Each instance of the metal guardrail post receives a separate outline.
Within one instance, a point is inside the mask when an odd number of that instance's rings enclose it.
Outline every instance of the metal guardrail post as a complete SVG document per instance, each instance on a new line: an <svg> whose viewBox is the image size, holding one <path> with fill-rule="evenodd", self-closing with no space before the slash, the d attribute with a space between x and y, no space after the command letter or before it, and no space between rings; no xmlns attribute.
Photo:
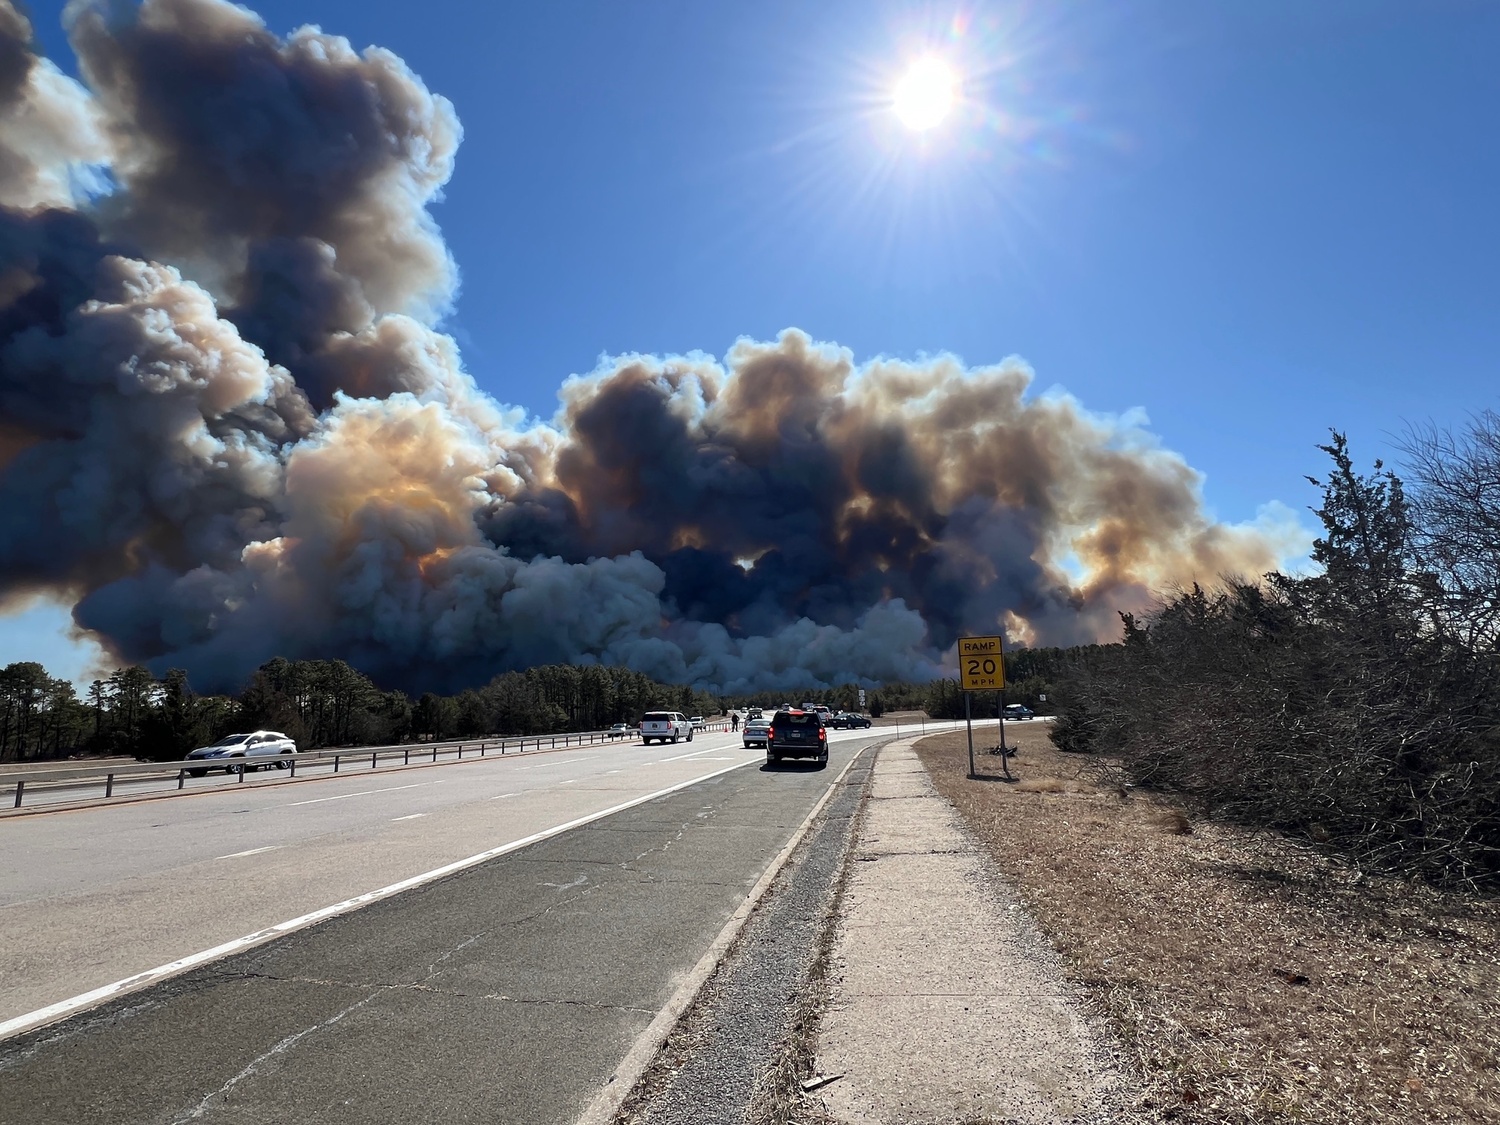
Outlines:
<svg viewBox="0 0 1500 1125"><path fill-rule="evenodd" d="M295 779L296 773L296 756L294 754L288 758L288 764L291 778Z"/></svg>
<svg viewBox="0 0 1500 1125"><path fill-rule="evenodd" d="M372 752L371 759L371 768L375 769L377 765L377 759L378 755L376 752Z"/></svg>
<svg viewBox="0 0 1500 1125"><path fill-rule="evenodd" d="M21 807L22 801L22 797L25 783L24 779L19 779L16 784L16 790L13 808L17 808Z"/></svg>
<svg viewBox="0 0 1500 1125"><path fill-rule="evenodd" d="M239 767L237 773L237 783L243 783L247 774L249 771L246 765L241 764Z"/></svg>
<svg viewBox="0 0 1500 1125"><path fill-rule="evenodd" d="M457 750L457 758L461 760L463 756L463 745L460 743Z"/></svg>
<svg viewBox="0 0 1500 1125"><path fill-rule="evenodd" d="M180 790L184 787L186 774L185 769L179 768L177 788Z"/></svg>
<svg viewBox="0 0 1500 1125"><path fill-rule="evenodd" d="M403 765L409 765L410 757L410 751L407 747L404 751L404 758Z"/></svg>
<svg viewBox="0 0 1500 1125"><path fill-rule="evenodd" d="M105 797L108 798L112 797L114 777L114 773L107 773L106 780Z"/></svg>
<svg viewBox="0 0 1500 1125"><path fill-rule="evenodd" d="M340 757L342 756L336 754L334 758L334 773L338 773L340 764Z"/></svg>
<svg viewBox="0 0 1500 1125"><path fill-rule="evenodd" d="M436 745L434 745L432 751L432 762L436 763L438 755L438 751Z"/></svg>

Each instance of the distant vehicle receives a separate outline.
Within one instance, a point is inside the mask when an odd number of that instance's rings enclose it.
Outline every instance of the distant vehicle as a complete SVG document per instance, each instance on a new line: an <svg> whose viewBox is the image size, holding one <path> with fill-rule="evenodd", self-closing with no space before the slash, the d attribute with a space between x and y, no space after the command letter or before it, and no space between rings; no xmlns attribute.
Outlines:
<svg viewBox="0 0 1500 1125"><path fill-rule="evenodd" d="M788 757L813 758L825 767L828 760L827 732L820 713L815 710L791 709L777 712L772 720L766 745L767 763L772 764Z"/></svg>
<svg viewBox="0 0 1500 1125"><path fill-rule="evenodd" d="M655 711L644 714L639 726L643 745L649 745L653 739L663 743L670 742L674 744L681 739L691 742L694 736L694 726L683 714L677 712Z"/></svg>
<svg viewBox="0 0 1500 1125"><path fill-rule="evenodd" d="M758 707L752 707L747 710L747 718L752 720L763 718L763 710Z"/></svg>
<svg viewBox="0 0 1500 1125"><path fill-rule="evenodd" d="M628 724L622 722L614 724L610 727L608 733L611 738L627 738L631 733L631 729Z"/></svg>
<svg viewBox="0 0 1500 1125"><path fill-rule="evenodd" d="M692 716L689 720L695 730L703 727L705 721L703 716L699 715L700 716Z"/></svg>
<svg viewBox="0 0 1500 1125"><path fill-rule="evenodd" d="M754 746L766 747L768 742L771 720L762 717L749 720L743 728L743 745L748 748Z"/></svg>
<svg viewBox="0 0 1500 1125"><path fill-rule="evenodd" d="M298 752L296 742L281 732L262 730L228 735L214 744L196 749L187 755L187 761L213 761L215 766L223 765L227 773L235 773L273 766L282 769L287 768L289 758ZM186 772L191 776L200 777L208 773L210 769L189 767ZM249 759L263 759L275 761L256 762Z"/></svg>
<svg viewBox="0 0 1500 1125"><path fill-rule="evenodd" d="M1019 720L1028 720L1034 718L1034 713L1030 708L1020 704L1009 704L1004 709L1004 716L1006 719Z"/></svg>
<svg viewBox="0 0 1500 1125"><path fill-rule="evenodd" d="M838 729L848 729L867 728L872 725L871 720L860 714L844 712L840 712L833 715L827 722L828 726Z"/></svg>

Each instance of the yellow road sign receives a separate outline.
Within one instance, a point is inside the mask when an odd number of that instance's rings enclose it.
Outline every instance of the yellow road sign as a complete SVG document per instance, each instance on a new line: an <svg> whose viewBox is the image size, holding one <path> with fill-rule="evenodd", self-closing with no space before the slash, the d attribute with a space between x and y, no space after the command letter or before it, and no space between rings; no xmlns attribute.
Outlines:
<svg viewBox="0 0 1500 1125"><path fill-rule="evenodd" d="M1003 639L999 636L980 636L959 638L960 686L963 691L999 690L1005 687L1003 659Z"/></svg>

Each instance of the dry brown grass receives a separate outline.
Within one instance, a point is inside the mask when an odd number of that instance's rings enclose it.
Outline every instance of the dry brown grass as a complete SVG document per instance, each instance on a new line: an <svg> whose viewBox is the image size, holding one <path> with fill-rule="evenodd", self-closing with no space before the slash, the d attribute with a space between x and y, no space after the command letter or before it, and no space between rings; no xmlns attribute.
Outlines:
<svg viewBox="0 0 1500 1125"><path fill-rule="evenodd" d="M936 735L917 747L938 788L966 818L1135 1058L1152 1104L1172 1120L1187 1122L1419 1123L1500 1122L1500 902L1369 875L1278 836L1189 818L1169 802L1122 786L1091 760L1057 752L1040 724L1007 732L1020 747L1010 766L1018 784L969 782L964 735ZM981 773L999 773L998 757L978 758Z"/></svg>

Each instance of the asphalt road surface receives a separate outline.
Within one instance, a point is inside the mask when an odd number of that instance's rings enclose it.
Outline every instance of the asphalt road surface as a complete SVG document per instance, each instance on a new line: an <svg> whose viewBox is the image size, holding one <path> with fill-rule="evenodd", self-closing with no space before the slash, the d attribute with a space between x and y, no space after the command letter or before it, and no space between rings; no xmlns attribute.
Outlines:
<svg viewBox="0 0 1500 1125"><path fill-rule="evenodd" d="M36 1031L18 1033L0 1045L0 1101L9 1119L37 1122L392 1120L563 1122L574 1118L712 940L853 751L890 732L833 732L833 762L826 772L798 763L770 771L732 735L710 735L675 747L620 744L230 790L23 818L3 823L10 863L0 878L0 904L8 940L0 951L0 1020L16 1022L46 1006L219 946L229 954ZM240 939L332 907L332 918L236 953ZM338 905L404 881L417 885L348 913ZM492 852L494 856L427 883L423 875Z"/></svg>

